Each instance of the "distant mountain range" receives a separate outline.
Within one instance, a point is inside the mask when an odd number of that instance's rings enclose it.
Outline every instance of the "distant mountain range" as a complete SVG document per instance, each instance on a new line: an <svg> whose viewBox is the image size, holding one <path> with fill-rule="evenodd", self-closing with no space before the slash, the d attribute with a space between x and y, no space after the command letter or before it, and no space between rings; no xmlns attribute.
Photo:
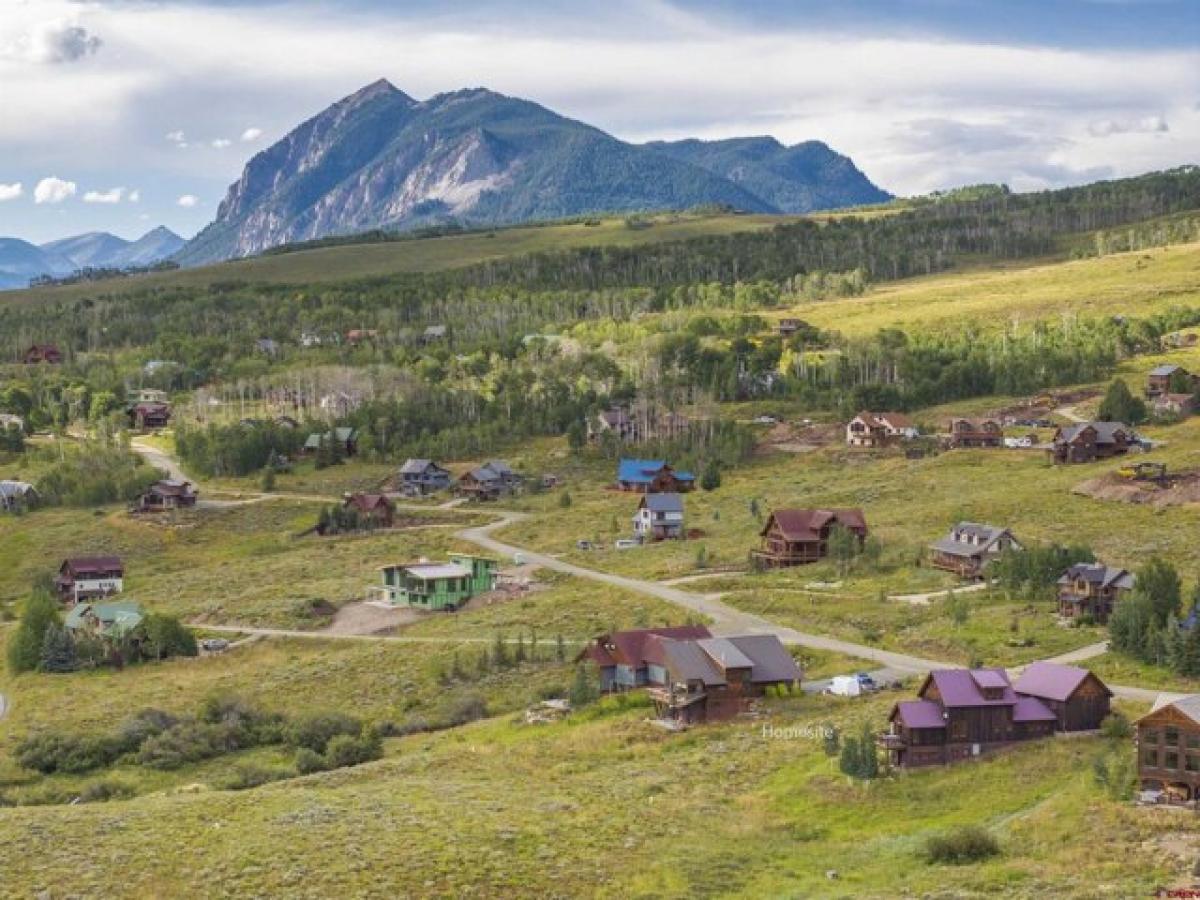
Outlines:
<svg viewBox="0 0 1200 900"><path fill-rule="evenodd" d="M38 246L16 238L0 238L0 289L24 288L32 278L46 275L58 277L86 268L118 268L148 266L174 256L186 243L181 237L165 227L157 227L133 242L105 232L91 232L54 241Z"/></svg>
<svg viewBox="0 0 1200 900"><path fill-rule="evenodd" d="M399 230L449 223L484 226L597 213L686 208L714 204L763 213L799 213L886 201L892 196L872 184L850 159L813 140L789 148L768 137L706 142L698 140L632 145L531 102L473 88L416 101L382 79L331 106L255 156L230 188L214 220L175 257L181 264L194 265L254 254L282 244L381 228Z"/></svg>

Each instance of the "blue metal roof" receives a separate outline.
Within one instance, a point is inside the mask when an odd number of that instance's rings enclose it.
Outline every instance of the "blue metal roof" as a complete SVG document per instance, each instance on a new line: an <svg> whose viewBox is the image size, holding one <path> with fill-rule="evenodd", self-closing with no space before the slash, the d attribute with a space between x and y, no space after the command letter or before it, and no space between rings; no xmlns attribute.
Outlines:
<svg viewBox="0 0 1200 900"><path fill-rule="evenodd" d="M667 463L661 460L647 460L622 458L619 462L618 471L618 481L635 484L649 484L655 476ZM687 472L678 471L673 471L674 477L681 481L694 481L694 476Z"/></svg>

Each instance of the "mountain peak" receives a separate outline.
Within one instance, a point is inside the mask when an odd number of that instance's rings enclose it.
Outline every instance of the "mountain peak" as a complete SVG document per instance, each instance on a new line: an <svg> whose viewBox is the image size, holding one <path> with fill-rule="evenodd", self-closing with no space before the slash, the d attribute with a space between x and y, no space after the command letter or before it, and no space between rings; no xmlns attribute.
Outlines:
<svg viewBox="0 0 1200 900"><path fill-rule="evenodd" d="M357 105L381 97L390 97L411 99L385 78L379 78L344 98L340 103Z"/></svg>

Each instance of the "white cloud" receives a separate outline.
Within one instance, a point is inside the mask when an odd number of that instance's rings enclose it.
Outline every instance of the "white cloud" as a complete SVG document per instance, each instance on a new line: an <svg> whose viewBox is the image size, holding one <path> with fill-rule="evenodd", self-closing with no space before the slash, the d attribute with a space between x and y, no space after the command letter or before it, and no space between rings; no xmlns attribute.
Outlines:
<svg viewBox="0 0 1200 900"><path fill-rule="evenodd" d="M19 198L23 195L23 185L19 182L9 184L0 183L0 202L10 201Z"/></svg>
<svg viewBox="0 0 1200 900"><path fill-rule="evenodd" d="M140 202L141 198L139 189L132 189L127 196L127 201L132 204L136 204Z"/></svg>
<svg viewBox="0 0 1200 900"><path fill-rule="evenodd" d="M241 142L253 142L259 139L264 133L261 128L251 127L243 131L240 138Z"/></svg>
<svg viewBox="0 0 1200 900"><path fill-rule="evenodd" d="M85 192L82 198L84 203L97 204L119 204L124 196L124 187L117 187L103 192L94 190Z"/></svg>
<svg viewBox="0 0 1200 900"><path fill-rule="evenodd" d="M75 182L60 179L54 176L50 176L40 180L34 190L35 204L58 204L75 195L77 191L77 186Z"/></svg>
<svg viewBox="0 0 1200 900"><path fill-rule="evenodd" d="M166 133L165 139L179 148L187 148L189 145L186 139L185 134L182 130L177 130Z"/></svg>
<svg viewBox="0 0 1200 900"><path fill-rule="evenodd" d="M21 61L51 64L75 62L97 53L103 43L100 38L76 22L65 19L56 19L37 23L8 43L0 47L0 56Z"/></svg>
<svg viewBox="0 0 1200 900"><path fill-rule="evenodd" d="M1100 119L1089 124L1088 129L1089 134L1096 137L1105 137L1117 134L1157 134L1169 132L1169 126L1167 120L1161 115L1152 115L1134 119Z"/></svg>
<svg viewBox="0 0 1200 900"><path fill-rule="evenodd" d="M184 194L178 198L177 203L178 206L189 209L197 206L199 202L199 198L194 195L188 194Z"/></svg>
<svg viewBox="0 0 1200 900"><path fill-rule="evenodd" d="M233 144L231 140L223 138L213 139L211 143L212 148L221 149L227 148Z"/></svg>

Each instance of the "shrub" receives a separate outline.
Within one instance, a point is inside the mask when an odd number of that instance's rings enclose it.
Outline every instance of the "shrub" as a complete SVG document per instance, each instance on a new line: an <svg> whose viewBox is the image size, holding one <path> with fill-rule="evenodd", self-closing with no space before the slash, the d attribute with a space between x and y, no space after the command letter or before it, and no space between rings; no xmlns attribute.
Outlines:
<svg viewBox="0 0 1200 900"><path fill-rule="evenodd" d="M307 747L302 746L297 750L295 761L297 772L302 775L312 774L318 772L325 771L328 767L325 757L321 754Z"/></svg>
<svg viewBox="0 0 1200 900"><path fill-rule="evenodd" d="M177 769L189 764L218 756L245 747L238 739L238 726L225 723L219 724L193 720L186 720L165 731L146 740L138 752L137 761L142 765L161 770Z"/></svg>
<svg viewBox="0 0 1200 900"><path fill-rule="evenodd" d="M486 701L482 697L472 694L458 700L450 709L446 717L446 727L455 727L487 717L489 713Z"/></svg>
<svg viewBox="0 0 1200 900"><path fill-rule="evenodd" d="M1104 737L1112 739L1126 739L1132 737L1133 731L1131 724L1126 716L1119 712L1111 712L1102 722L1100 728L1101 733Z"/></svg>
<svg viewBox="0 0 1200 900"><path fill-rule="evenodd" d="M111 737L91 735L74 735L57 732L40 732L28 736L17 745L16 754L18 763L23 767L37 771L43 774L61 773L82 773L113 764L125 751L119 741Z"/></svg>
<svg viewBox="0 0 1200 900"><path fill-rule="evenodd" d="M160 660L175 656L183 656L194 657L198 655L197 642L191 630L182 624L178 618L172 616L152 613L146 616L144 626L146 639L143 644L143 652L147 657Z"/></svg>
<svg viewBox="0 0 1200 900"><path fill-rule="evenodd" d="M341 733L331 739L325 754L325 760L329 768L338 768L357 765L381 758L383 754L382 743L378 735L369 730L358 738Z"/></svg>
<svg viewBox="0 0 1200 900"><path fill-rule="evenodd" d="M105 779L86 784L78 797L79 803L106 802L112 800L126 799L134 796L135 792L132 786L124 782L110 779Z"/></svg>
<svg viewBox="0 0 1200 900"><path fill-rule="evenodd" d="M306 714L294 719L288 727L286 736L288 743L298 748L306 748L319 754L324 753L331 739L338 735L359 736L363 730L363 722L353 717L342 713L332 712L319 712Z"/></svg>
<svg viewBox="0 0 1200 900"><path fill-rule="evenodd" d="M46 589L36 588L26 602L20 622L6 644L9 668L14 673L37 670L42 663L47 630L61 623L56 601Z"/></svg>
<svg viewBox="0 0 1200 900"><path fill-rule="evenodd" d="M977 862L999 854L1001 849L995 838L984 829L977 826L966 826L952 832L932 836L926 841L925 854L927 862L959 865Z"/></svg>
<svg viewBox="0 0 1200 900"><path fill-rule="evenodd" d="M291 773L286 770L268 768L249 763L241 763L234 766L230 773L218 782L218 787L225 790L244 790L289 777Z"/></svg>

